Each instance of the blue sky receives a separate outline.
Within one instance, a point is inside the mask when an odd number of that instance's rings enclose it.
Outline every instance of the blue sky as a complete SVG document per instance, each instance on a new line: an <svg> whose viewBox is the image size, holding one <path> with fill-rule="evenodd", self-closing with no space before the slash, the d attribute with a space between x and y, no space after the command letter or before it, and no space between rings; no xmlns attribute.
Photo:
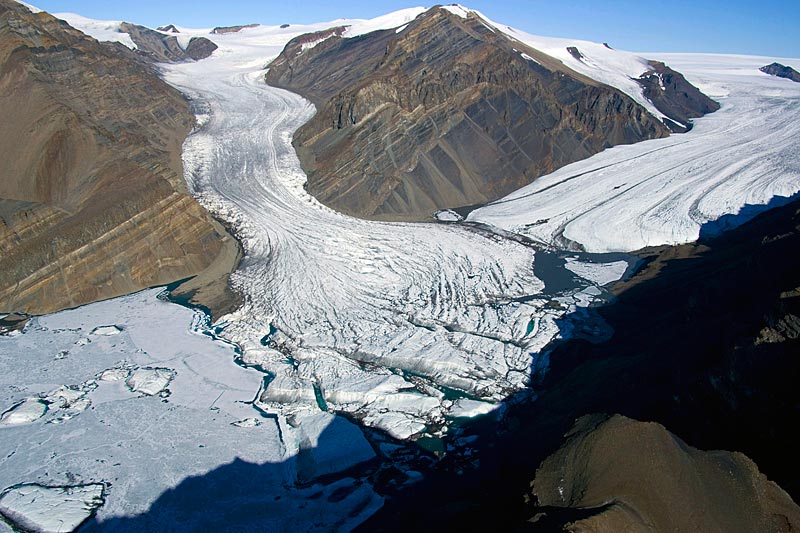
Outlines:
<svg viewBox="0 0 800 533"><path fill-rule="evenodd" d="M613 47L635 51L742 53L778 57L800 57L800 0L770 0L757 2L748 0L713 1L707 0L611 0L607 1L587 0L473 0L462 2L468 7L479 10L494 20L539 35L570 37L608 43ZM151 26L173 23L190 27L208 27L256 22L270 24L319 22L339 18L369 18L402 8L432 4L395 0L358 0L350 1L322 0L138 0L131 2L111 0L33 0L29 2L50 12L70 11L92 18L129 21Z"/></svg>

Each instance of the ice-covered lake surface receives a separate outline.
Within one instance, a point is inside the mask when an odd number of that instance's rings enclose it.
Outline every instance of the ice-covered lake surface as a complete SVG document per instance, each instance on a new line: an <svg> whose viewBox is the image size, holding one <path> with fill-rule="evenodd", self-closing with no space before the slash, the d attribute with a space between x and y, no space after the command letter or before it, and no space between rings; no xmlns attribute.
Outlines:
<svg viewBox="0 0 800 533"><path fill-rule="evenodd" d="M234 509L237 504L257 505L261 511L251 517L287 530L332 529L361 521L381 505L382 500L367 483L345 477L333 485L315 486L315 478L344 470L374 458L375 454L357 426L328 413L290 421L282 431L277 419L259 411L252 403L264 383L264 373L237 365L235 347L205 334L207 323L205 314L156 298L162 289L156 289L30 320L23 332L0 337L0 409L6 410L0 423L0 491L22 485L0 497L0 514L30 530L39 530L60 522L78 524L91 513L98 485L104 487L105 504L98 510L97 521L103 522L148 511L162 494L180 485L187 478L247 463L246 472L258 478L259 491L242 493L226 488L227 504ZM203 502L213 485L198 493L180 492L189 502ZM214 521L193 507L192 515ZM153 524L145 522L139 530L152 530ZM343 496L332 503L328 498L335 493ZM39 529L29 524L45 524Z"/></svg>
<svg viewBox="0 0 800 533"><path fill-rule="evenodd" d="M788 81L769 78L755 70L772 59L726 56L658 56L723 103L722 111L699 120L691 133L610 150L545 177L514 195L472 213L465 223L453 212L439 212L439 224L398 224L361 221L331 211L304 192L304 176L291 145L291 134L315 112L303 98L263 84L264 67L294 35L342 24L343 20L314 26L260 27L212 37L220 47L209 60L163 67L166 79L193 99L200 125L183 146L189 188L207 208L233 226L243 241L246 256L232 280L246 300L243 307L211 327L202 313L157 299L159 289L30 320L24 331L0 337L0 490L9 489L0 507L21 523L47 522L61 504L69 524L91 514L99 485L105 501L95 519L112 530L145 530L180 515L186 524L255 525L272 530L348 529L381 506L381 497L351 469L402 447L368 440L353 419L400 439L442 434L461 419L496 412L501 400L524 387L548 359L542 349L557 336L604 333L583 310L606 294L602 287L619 278L628 266L623 256L547 251L531 242L599 251L636 249L642 245L692 241L705 222L798 190L796 120L798 91ZM634 92L626 77L646 63L636 56L582 43L580 48L597 77ZM350 21L349 37L372 29L401 27L423 10L411 9L370 21ZM546 52L570 62L558 40L541 40ZM120 520L149 510L143 523ZM86 24L85 31L108 30L105 24ZM185 37L209 32L179 28ZM248 512L215 515L222 508ZM534 37L508 30L515 39Z"/></svg>

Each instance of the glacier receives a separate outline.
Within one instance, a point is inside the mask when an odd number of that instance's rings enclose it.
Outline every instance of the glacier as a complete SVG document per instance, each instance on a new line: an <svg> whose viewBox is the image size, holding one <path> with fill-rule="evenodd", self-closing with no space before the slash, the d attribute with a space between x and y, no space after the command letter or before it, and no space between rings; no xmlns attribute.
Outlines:
<svg viewBox="0 0 800 533"><path fill-rule="evenodd" d="M593 157L564 167L507 196L470 213L468 220L477 221L521 234L541 243L594 252L631 251L650 246L687 243L697 240L703 230L710 234L723 229L714 223L736 214L726 228L743 223L760 211L758 207L793 197L800 192L800 138L797 125L800 121L800 85L761 73L757 68L771 62L771 58L751 56L660 53L651 55L683 73L688 80L722 105L719 111L695 120L693 129L686 133L626 146L610 148ZM799 59L781 59L785 64L800 67Z"/></svg>
<svg viewBox="0 0 800 533"><path fill-rule="evenodd" d="M220 49L204 61L160 66L166 80L191 98L199 123L184 145L184 167L190 191L207 209L235 229L246 253L231 281L244 298L243 307L210 325L204 313L164 302L160 288L31 320L23 332L0 337L0 449L0 487L45 487L56 505L71 487L102 487L105 504L96 511L100 522L147 512L164 494L188 479L244 462L267 468L259 516L279 530L347 529L378 509L383 500L368 483L346 477L328 485L315 480L364 464L392 445L372 446L352 419L399 439L446 435L455 420L498 412L501 401L526 386L547 363L547 344L560 336L604 334L602 324L581 324L587 309L608 295L603 286L620 278L630 267L626 260L557 251L562 249L608 252L695 240L704 226L726 215L800 191L796 127L800 92L786 80L777 80L755 70L769 59L743 56L650 54L682 72L702 90L722 103L721 111L697 120L689 133L609 150L538 179L531 185L471 213L465 222L453 212L439 212L439 222L420 224L367 222L336 213L305 193L305 178L291 144L292 133L316 112L311 104L297 95L265 85L262 75L290 38L305 33L348 24L347 37L404 26L425 8L413 8L368 21L356 20L290 27L260 26L213 37ZM486 20L488 25L640 100L641 88L631 80L649 68L641 56L590 43L535 37ZM60 14L90 35L131 45L115 24ZM42 511L14 492L13 512L37 521ZM553 290L541 265L549 261L569 276ZM575 44L587 60L577 66L565 47ZM208 35L209 30L180 28L183 38ZM453 5L449 10L466 17L470 10Z"/></svg>

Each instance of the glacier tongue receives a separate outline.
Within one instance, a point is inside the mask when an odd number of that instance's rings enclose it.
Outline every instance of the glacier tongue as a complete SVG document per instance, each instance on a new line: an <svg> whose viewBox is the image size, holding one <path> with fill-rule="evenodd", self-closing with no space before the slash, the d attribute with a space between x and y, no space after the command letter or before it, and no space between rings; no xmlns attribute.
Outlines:
<svg viewBox="0 0 800 533"><path fill-rule="evenodd" d="M347 412L398 437L409 437L441 426L451 405L441 390L454 388L472 397L496 402L528 383L532 356L559 332L554 320L569 311L548 306L545 298L535 298L545 286L533 273L534 249L513 240L451 224L378 223L354 219L330 210L304 191L305 177L290 141L293 132L315 113L312 105L298 96L263 84L263 72L252 67L266 64L269 47L237 46L233 40L221 44L221 53L201 62L166 66L166 79L203 106L204 125L188 138L184 146L185 172L192 192L213 212L233 225L244 242L246 255L232 282L246 296L243 308L224 318L223 336L242 347L244 364L258 365L274 377L259 396L260 407L287 416L315 408Z"/></svg>

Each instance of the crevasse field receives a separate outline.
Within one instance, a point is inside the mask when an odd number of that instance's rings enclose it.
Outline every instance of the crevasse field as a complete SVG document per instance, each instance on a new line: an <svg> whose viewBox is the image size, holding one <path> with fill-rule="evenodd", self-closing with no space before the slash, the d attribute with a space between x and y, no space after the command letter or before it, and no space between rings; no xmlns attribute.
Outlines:
<svg viewBox="0 0 800 533"><path fill-rule="evenodd" d="M544 347L556 337L571 335L583 314L576 312L604 294L602 286L621 278L629 264L617 258L554 252L552 246L593 252L632 251L643 246L691 241L720 217L800 191L797 134L800 85L757 72L773 58L651 54L679 71L722 104L721 111L697 120L692 132L610 150L564 168L470 215L469 220L487 225L451 223L409 224L368 222L344 216L322 205L304 191L305 177L291 145L291 134L315 112L301 97L263 84L264 69L293 36L345 23L351 26L346 36L403 26L424 10L419 7L372 19L283 28L263 26L212 38L221 47L206 61L163 66L165 79L193 99L200 124L184 144L185 172L191 191L211 212L234 226L243 243L246 255L232 281L245 298L244 307L210 326L204 314L158 299L159 289L33 319L22 333L0 337L0 490L0 512L30 530L72 529L97 508L97 520L112 527L115 518L156 511L160 496L190 478L247 464L259 467L257 489L230 492L227 507L250 506L250 513L225 515L224 522L279 530L349 529L380 507L382 498L359 476L329 477L389 452L368 442L355 420L400 440L446 433L454 420L492 412L504 398L528 385L532 371L545 365ZM644 100L632 80L648 68L641 57L590 43L531 36L486 20L489 26L560 59L569 66ZM62 18L99 39L130 40L115 23L62 14ZM545 254L558 256L553 266L572 279L567 289L549 290L547 274L534 269ZM564 48L577 45L587 60L579 64ZM215 520L201 512L192 518L199 526ZM210 31L180 28L183 39ZM799 60L780 60L798 68Z"/></svg>

